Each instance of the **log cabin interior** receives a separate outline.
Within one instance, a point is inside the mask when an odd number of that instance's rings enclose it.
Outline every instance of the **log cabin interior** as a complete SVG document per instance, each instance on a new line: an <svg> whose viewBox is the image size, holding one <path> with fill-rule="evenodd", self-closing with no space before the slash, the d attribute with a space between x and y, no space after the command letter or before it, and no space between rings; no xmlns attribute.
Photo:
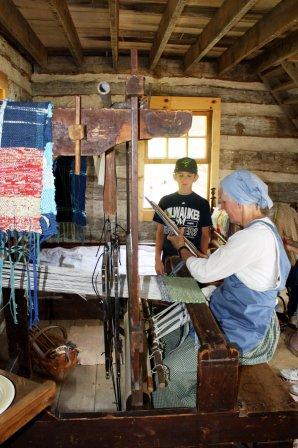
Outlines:
<svg viewBox="0 0 298 448"><path fill-rule="evenodd" d="M274 204L270 215L282 236L298 241L298 161L297 157L298 95L298 0L0 0L0 171L1 249L0 266L2 292L0 322L0 441L4 448L34 447L130 447L147 448L227 446L234 447L292 447L298 437L298 408L286 382L279 375L280 369L297 369L297 355L286 349L285 340L295 332L295 324L283 326L276 354L268 364L240 365L238 351L221 330L206 302L167 304L156 283L154 248L156 225L152 220L154 212L146 198L158 203L161 197L176 190L172 175L176 160L186 156L196 159L200 176L193 190L208 200L212 211L218 210L219 182L227 175L242 168L255 172L267 185ZM172 324L177 309L191 321L201 346L197 353L196 399L192 405L157 406L151 396L158 390L166 390L171 373L164 363L160 332ZM16 198L5 196L5 180L12 172L24 177L28 187L18 208L24 225L40 184L39 214L46 217L44 228L39 217L36 231L24 234L16 228L7 236L5 211ZM233 230L231 223L226 234L213 223L210 251L214 251ZM17 148L18 160L9 165L6 151ZM279 308L285 306L289 296L284 289L279 300ZM295 263L294 253L288 253L291 263Z"/></svg>

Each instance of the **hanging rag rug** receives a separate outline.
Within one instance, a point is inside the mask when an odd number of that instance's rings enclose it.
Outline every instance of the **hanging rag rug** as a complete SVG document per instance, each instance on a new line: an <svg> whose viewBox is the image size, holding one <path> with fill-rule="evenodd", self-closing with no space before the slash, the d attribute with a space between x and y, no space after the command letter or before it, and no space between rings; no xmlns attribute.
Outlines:
<svg viewBox="0 0 298 448"><path fill-rule="evenodd" d="M30 327L38 321L37 270L39 259L40 242L45 240L56 234L56 212L54 182L52 163L52 105L48 103L30 103L10 101L0 101L0 287L0 294L2 299L2 270L4 261L10 264L10 298L9 302L14 321L17 324L17 309L15 301L14 269L15 263L23 262L26 279L26 285L25 295L27 299Z"/></svg>

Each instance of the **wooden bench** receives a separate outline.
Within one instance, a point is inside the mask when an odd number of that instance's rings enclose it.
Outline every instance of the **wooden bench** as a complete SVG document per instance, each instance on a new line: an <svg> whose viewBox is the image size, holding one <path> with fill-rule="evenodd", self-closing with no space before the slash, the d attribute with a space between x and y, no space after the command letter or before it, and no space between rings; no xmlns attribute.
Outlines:
<svg viewBox="0 0 298 448"><path fill-rule="evenodd" d="M218 326L207 304L188 304L187 308L196 332L201 343L201 347L198 353L198 374L197 409L202 412L223 411L241 409L241 413L264 412L273 412L282 410L291 411L297 407L283 382L266 363L248 366L239 366L238 352L234 346L228 343L224 335Z"/></svg>

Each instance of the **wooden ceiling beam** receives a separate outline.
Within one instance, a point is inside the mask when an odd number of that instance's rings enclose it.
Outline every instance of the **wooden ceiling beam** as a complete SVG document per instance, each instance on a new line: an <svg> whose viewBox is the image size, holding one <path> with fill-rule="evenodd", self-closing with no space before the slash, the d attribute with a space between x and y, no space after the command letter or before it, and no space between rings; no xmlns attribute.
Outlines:
<svg viewBox="0 0 298 448"><path fill-rule="evenodd" d="M291 96L283 100L283 104L286 105L298 105L298 95L293 95L295 96Z"/></svg>
<svg viewBox="0 0 298 448"><path fill-rule="evenodd" d="M259 73L273 66L281 63L285 60L296 54L298 51L298 31L293 31L289 36L273 45L272 47L263 54L258 57L254 60L254 65L255 71Z"/></svg>
<svg viewBox="0 0 298 448"><path fill-rule="evenodd" d="M293 55L292 55L288 58L286 59L289 61L294 62L298 62L298 53Z"/></svg>
<svg viewBox="0 0 298 448"><path fill-rule="evenodd" d="M35 62L41 66L46 66L48 57L46 48L44 46L23 16L15 5L12 0L0 0L0 24L9 38L18 43L25 53L27 53Z"/></svg>
<svg viewBox="0 0 298 448"><path fill-rule="evenodd" d="M283 0L269 13L268 13L241 37L230 47L226 50L219 60L219 72L222 73L226 71L257 50L270 42L292 26L296 24L298 20L298 0Z"/></svg>
<svg viewBox="0 0 298 448"><path fill-rule="evenodd" d="M66 0L46 0L50 7L53 13L61 27L68 43L68 46L73 58L76 65L80 66L83 61L83 53L80 41L74 24L70 13L68 7Z"/></svg>
<svg viewBox="0 0 298 448"><path fill-rule="evenodd" d="M298 82L298 70L296 64L293 62L288 61L284 61L283 63L282 61L282 66L290 78L297 84Z"/></svg>
<svg viewBox="0 0 298 448"><path fill-rule="evenodd" d="M111 42L112 56L113 66L115 70L116 70L118 66L118 62L119 40L119 0L109 0L110 22L110 30Z"/></svg>
<svg viewBox="0 0 298 448"><path fill-rule="evenodd" d="M149 57L149 65L152 70L155 68L162 54L173 31L175 27L177 21L180 16L185 5L187 0L169 0L167 3L166 8L161 19L156 35L153 42Z"/></svg>
<svg viewBox="0 0 298 448"><path fill-rule="evenodd" d="M298 84L295 82L291 81L280 84L277 86L272 88L271 90L275 92L279 92L288 91L298 88Z"/></svg>
<svg viewBox="0 0 298 448"><path fill-rule="evenodd" d="M192 68L194 64L200 61L216 44L232 27L234 27L256 2L258 0L226 0L223 4L217 11L213 17L208 23L194 44L190 46L184 57L184 64L185 72Z"/></svg>

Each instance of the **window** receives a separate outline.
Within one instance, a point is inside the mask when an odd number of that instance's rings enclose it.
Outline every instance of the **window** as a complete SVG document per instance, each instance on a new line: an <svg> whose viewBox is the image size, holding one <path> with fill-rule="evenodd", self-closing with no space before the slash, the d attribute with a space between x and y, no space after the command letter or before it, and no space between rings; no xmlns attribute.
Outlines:
<svg viewBox="0 0 298 448"><path fill-rule="evenodd" d="M153 212L145 198L145 196L158 203L161 197L176 191L177 185L173 178L173 173L176 159L187 156L196 159L198 166L198 170L199 178L193 187L193 190L205 198L209 199L211 187L217 186L219 158L219 134L220 112L220 100L213 98L153 97L150 106L151 108L185 110L191 109L193 113L192 125L187 135L182 136L178 138L155 138L148 141L144 146L144 164L142 192L143 202L142 206L143 210L143 220L152 220Z"/></svg>

